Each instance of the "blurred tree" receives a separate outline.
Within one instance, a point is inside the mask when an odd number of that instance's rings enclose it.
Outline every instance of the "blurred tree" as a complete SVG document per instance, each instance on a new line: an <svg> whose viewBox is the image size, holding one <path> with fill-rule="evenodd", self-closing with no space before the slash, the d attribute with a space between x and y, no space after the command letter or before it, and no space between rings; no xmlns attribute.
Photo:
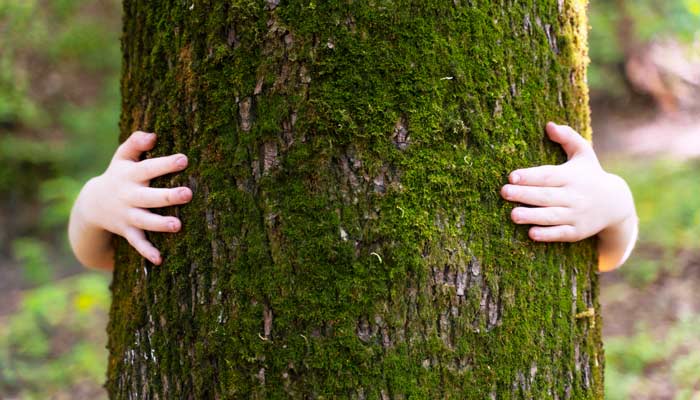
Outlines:
<svg viewBox="0 0 700 400"><path fill-rule="evenodd" d="M118 43L120 4L119 0L59 0L48 2L32 0L0 0L0 166L0 258L11 251L17 261L22 262L23 254L15 249L24 248L32 240L34 248L69 248L61 246L71 205L83 182L101 171L107 163L115 145L113 131L117 124L119 107L118 76L120 68L120 53Z"/></svg>
<svg viewBox="0 0 700 400"><path fill-rule="evenodd" d="M156 186L190 185L196 195L190 205L161 211L180 216L185 227L180 235L150 235L166 262L157 268L143 260L122 239L117 240L117 260L108 333L110 355L107 388L112 398L394 398L551 398L602 399L602 354L594 243L542 245L529 241L525 229L507 223L510 207L497 194L508 172L516 167L563 161L563 152L544 138L543 127L549 119L567 122L586 135L590 134L585 75L587 27L584 2L555 0L496 3L489 1L381 1L377 2L253 1L124 1L121 139L137 128L159 133L159 145L149 157L184 151L191 163L186 172L153 181Z"/></svg>
<svg viewBox="0 0 700 400"><path fill-rule="evenodd" d="M592 67L589 75L591 87L598 92L610 96L623 96L633 93L648 95L655 100L661 110L672 111L682 106L685 89L677 81L682 80L684 85L700 87L700 75L695 67L695 74L688 73L668 62L692 64L692 59L687 50L670 51L666 50L663 54L655 55L656 47L685 47L689 43L700 43L700 0L591 0L591 51Z"/></svg>

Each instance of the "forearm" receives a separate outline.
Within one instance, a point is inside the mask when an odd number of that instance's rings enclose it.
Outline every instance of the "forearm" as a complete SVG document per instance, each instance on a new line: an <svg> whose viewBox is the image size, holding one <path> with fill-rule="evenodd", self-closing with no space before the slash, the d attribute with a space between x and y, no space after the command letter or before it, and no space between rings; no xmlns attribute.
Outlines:
<svg viewBox="0 0 700 400"><path fill-rule="evenodd" d="M599 257L599 264L598 268L600 272L605 272L613 270L623 264L629 256L635 244L638 234L638 219L636 213L634 212L621 222L604 230L599 233L598 249Z"/></svg>
<svg viewBox="0 0 700 400"><path fill-rule="evenodd" d="M74 204L70 217L68 229L69 239L71 247L78 261L85 266L88 267L111 271L114 266L114 250L112 246L112 233L89 222L85 215L85 209L88 205L85 202L85 192L91 182L87 182Z"/></svg>

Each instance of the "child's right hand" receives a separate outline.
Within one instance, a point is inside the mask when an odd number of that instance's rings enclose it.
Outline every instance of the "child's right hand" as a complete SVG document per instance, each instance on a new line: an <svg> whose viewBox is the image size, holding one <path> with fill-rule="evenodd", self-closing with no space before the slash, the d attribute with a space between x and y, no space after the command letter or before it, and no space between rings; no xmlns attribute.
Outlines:
<svg viewBox="0 0 700 400"><path fill-rule="evenodd" d="M150 212L148 208L157 208L188 203L192 198L192 192L188 187L168 188L149 188L150 180L166 174L180 171L186 168L188 160L184 154L178 154L139 161L140 154L155 147L156 134L137 131L133 133L116 151L107 169L102 175L92 178L84 187L77 199L71 217L70 236L72 245L77 257L83 264L111 269L113 262L109 263L114 251L109 244L108 232L122 236L144 257L158 266L162 261L160 253L146 238L144 231L167 232L178 232L181 228L181 220L172 216L163 216ZM102 248L102 254L97 254L94 248Z"/></svg>

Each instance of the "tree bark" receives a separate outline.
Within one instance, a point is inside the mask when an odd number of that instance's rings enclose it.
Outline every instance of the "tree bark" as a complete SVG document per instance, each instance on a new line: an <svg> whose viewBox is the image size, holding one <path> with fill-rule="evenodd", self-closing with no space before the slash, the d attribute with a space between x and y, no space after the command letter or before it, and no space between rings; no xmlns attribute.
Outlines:
<svg viewBox="0 0 700 400"><path fill-rule="evenodd" d="M453 398L468 399L602 399L603 363L594 241L571 244L538 244L528 240L527 229L509 222L512 205L501 200L498 192L512 169L564 161L563 151L545 138L544 125L549 120L567 123L589 137L585 0L328 1L180 0L164 1L124 0L121 140L135 129L155 131L160 137L151 157L182 151L190 157L186 172L153 180L153 186L189 185L195 194L191 204L156 211L178 216L183 222L182 234L148 234L165 257L162 266L152 266L119 238L109 328L108 392L113 399L336 398L363 399Z"/></svg>

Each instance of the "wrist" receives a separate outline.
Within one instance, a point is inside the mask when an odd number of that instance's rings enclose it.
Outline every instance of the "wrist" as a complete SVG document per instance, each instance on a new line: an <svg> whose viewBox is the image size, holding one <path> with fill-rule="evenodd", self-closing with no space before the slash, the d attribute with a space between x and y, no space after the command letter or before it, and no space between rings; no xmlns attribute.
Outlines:
<svg viewBox="0 0 700 400"><path fill-rule="evenodd" d="M608 221L608 224L600 231L599 236L612 236L617 234L621 231L625 231L631 226L637 224L637 216L632 192L624 179L614 174L606 173L610 180L612 189L608 195L610 200L612 214Z"/></svg>
<svg viewBox="0 0 700 400"><path fill-rule="evenodd" d="M95 198L97 191L96 178L92 178L83 186L74 203L70 216L68 227L69 242L76 257L81 264L88 267L110 270L113 264L113 251L111 243L112 233L106 229L92 216L99 215L94 209L99 200Z"/></svg>
<svg viewBox="0 0 700 400"><path fill-rule="evenodd" d="M631 213L615 223L607 227L600 232L599 231L598 237L603 241L612 241L621 238L629 237L631 232L638 226L638 218L636 213Z"/></svg>
<svg viewBox="0 0 700 400"><path fill-rule="evenodd" d="M598 251L599 259L598 268L599 272L607 272L616 269L626 262L630 255L636 243L638 235L638 218L634 215L626 219L618 225L600 233L598 237Z"/></svg>
<svg viewBox="0 0 700 400"><path fill-rule="evenodd" d="M83 229L96 230L106 230L100 223L99 219L94 218L95 213L90 211L96 210L99 202L96 198L99 192L99 184L101 176L97 176L88 180L84 185L75 201L72 212Z"/></svg>
<svg viewBox="0 0 700 400"><path fill-rule="evenodd" d="M632 193L624 180L618 176L610 174L613 179L613 184L618 187L610 193L610 198L615 200L614 202L616 211L609 220L609 224L602 230L598 234L599 271L603 272L612 270L620 266L626 261L635 245L638 234L638 218L636 212Z"/></svg>

